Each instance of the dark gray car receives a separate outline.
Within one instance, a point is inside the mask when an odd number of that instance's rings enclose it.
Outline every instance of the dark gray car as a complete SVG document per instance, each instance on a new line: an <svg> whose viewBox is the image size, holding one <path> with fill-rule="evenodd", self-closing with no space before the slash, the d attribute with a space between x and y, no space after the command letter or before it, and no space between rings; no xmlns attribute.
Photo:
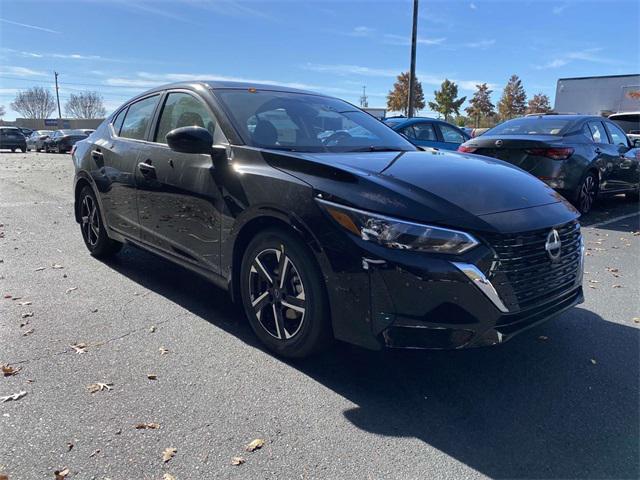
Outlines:
<svg viewBox="0 0 640 480"><path fill-rule="evenodd" d="M583 214L589 211L598 195L626 193L629 198L637 201L640 187L640 151L616 124L603 117L576 115L548 115L519 118L507 121L491 129L481 136L467 141L459 147L459 151L493 157L513 164L529 172L545 182L572 202Z"/></svg>

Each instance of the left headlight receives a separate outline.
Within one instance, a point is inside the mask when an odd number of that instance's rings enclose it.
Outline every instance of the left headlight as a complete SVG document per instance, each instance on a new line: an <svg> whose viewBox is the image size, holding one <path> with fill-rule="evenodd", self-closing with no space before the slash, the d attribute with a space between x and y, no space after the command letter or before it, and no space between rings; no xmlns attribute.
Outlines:
<svg viewBox="0 0 640 480"><path fill-rule="evenodd" d="M389 217L348 207L324 200L316 199L319 205L342 227L363 240L373 242L388 248L436 253L453 254L460 254L473 248L479 244L477 240L467 233L434 226L419 224Z"/></svg>

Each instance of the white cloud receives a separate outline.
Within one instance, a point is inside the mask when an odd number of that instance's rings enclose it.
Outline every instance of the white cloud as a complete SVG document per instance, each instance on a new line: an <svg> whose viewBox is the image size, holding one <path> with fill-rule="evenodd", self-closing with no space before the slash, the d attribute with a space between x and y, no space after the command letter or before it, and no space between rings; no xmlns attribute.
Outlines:
<svg viewBox="0 0 640 480"><path fill-rule="evenodd" d="M38 76L45 76L49 75L48 73L41 71L23 67L15 66L0 66L0 74L7 75L17 76L21 77Z"/></svg>
<svg viewBox="0 0 640 480"><path fill-rule="evenodd" d="M480 40L472 42L465 43L464 46L468 48L487 48L494 45L497 41L494 39L482 39L484 40Z"/></svg>
<svg viewBox="0 0 640 480"><path fill-rule="evenodd" d="M558 68L566 65L574 61L581 61L602 64L614 65L621 63L606 56L597 55L604 49L600 48L591 48L584 50L569 52L557 56L545 64L534 67L539 70Z"/></svg>
<svg viewBox="0 0 640 480"><path fill-rule="evenodd" d="M411 44L411 39L410 37L392 34L384 34L385 43L393 45L398 45L405 46ZM445 42L446 38L442 37L438 38L428 38L417 36L416 43L424 45L439 45Z"/></svg>
<svg viewBox="0 0 640 480"><path fill-rule="evenodd" d="M350 36L359 37L368 37L372 35L375 31L375 29L369 27L363 26L356 26L349 34Z"/></svg>
<svg viewBox="0 0 640 480"><path fill-rule="evenodd" d="M346 64L323 64L307 63L302 66L304 69L322 73L334 74L343 76L353 75L379 77L396 77L400 71L400 69L386 69L372 68L363 66Z"/></svg>
<svg viewBox="0 0 640 480"><path fill-rule="evenodd" d="M25 28L37 30L49 33L60 34L61 32L47 28L34 25L30 24L26 24L9 20L2 18L0 18L0 22L2 22L16 26L22 27Z"/></svg>

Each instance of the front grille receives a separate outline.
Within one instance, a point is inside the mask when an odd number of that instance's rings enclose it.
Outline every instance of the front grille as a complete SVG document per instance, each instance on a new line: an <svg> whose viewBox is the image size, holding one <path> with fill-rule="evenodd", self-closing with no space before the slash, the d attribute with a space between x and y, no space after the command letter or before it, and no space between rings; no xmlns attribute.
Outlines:
<svg viewBox="0 0 640 480"><path fill-rule="evenodd" d="M511 311L519 311L539 305L564 294L574 288L578 279L581 257L581 236L579 223L574 221L555 228L559 233L561 244L560 257L553 262L545 248L545 244L551 228L515 234L485 237L495 251L496 257L490 272L489 278L506 307Z"/></svg>

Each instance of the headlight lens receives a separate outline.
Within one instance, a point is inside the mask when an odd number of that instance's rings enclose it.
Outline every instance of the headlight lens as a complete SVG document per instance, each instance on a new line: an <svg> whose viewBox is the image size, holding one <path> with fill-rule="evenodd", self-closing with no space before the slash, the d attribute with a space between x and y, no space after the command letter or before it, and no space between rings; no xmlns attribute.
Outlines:
<svg viewBox="0 0 640 480"><path fill-rule="evenodd" d="M469 250L480 244L477 240L467 233L434 226L424 225L405 221L351 208L320 199L316 199L319 203L339 225L363 240L373 242L388 248L436 253L459 254Z"/></svg>

